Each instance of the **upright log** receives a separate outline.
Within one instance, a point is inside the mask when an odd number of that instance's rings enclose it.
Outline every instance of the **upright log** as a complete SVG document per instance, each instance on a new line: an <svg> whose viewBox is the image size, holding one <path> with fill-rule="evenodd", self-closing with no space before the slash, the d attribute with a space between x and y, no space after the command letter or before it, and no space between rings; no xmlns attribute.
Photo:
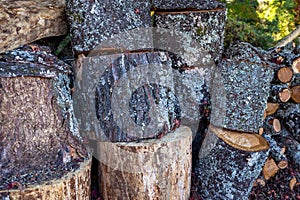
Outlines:
<svg viewBox="0 0 300 200"><path fill-rule="evenodd" d="M76 53L85 53L92 50L103 41L117 34L122 34L122 32L138 28L145 28L151 26L150 12L151 8L150 2L145 0L139 1L127 0L129 1L112 1L104 0L106 1L74 0L67 0L67 13L70 25L73 47ZM121 47L123 44L119 44Z"/></svg>
<svg viewBox="0 0 300 200"><path fill-rule="evenodd" d="M100 177L100 187L104 200L114 199L133 200L138 200L143 199L148 200L155 199L184 200L188 199L190 194L191 168L191 153L192 135L191 130L187 127L182 126L172 134L169 134L160 139L156 139L146 140L142 142L116 143L104 142L98 144L98 153L100 160L99 171Z"/></svg>
<svg viewBox="0 0 300 200"><path fill-rule="evenodd" d="M38 1L30 0L25 0L23 1L1 1L0 10L0 42L0 53L17 48L18 47L32 42L45 37L56 36L63 35L67 33L67 27L66 16L64 11L65 7L65 0L57 0L53 1L47 0Z"/></svg>
<svg viewBox="0 0 300 200"><path fill-rule="evenodd" d="M216 126L238 131L257 133L257 132L261 126L262 128L264 111L267 105L267 100L269 93L270 83L273 77L273 71L269 63L262 58L260 56L255 50L255 48L243 43L230 48L237 53L230 58L224 59L220 62L216 71L215 70L215 75L211 89L212 103L212 108L211 123ZM229 53L232 50L228 50Z"/></svg>
<svg viewBox="0 0 300 200"><path fill-rule="evenodd" d="M0 153L0 194L16 199L22 196L26 199L45 197L49 197L49 199L71 199L76 196L81 199L88 199L90 182L89 175L91 161L86 159L88 156L86 149L81 143L79 134L73 112L72 101L69 88L70 80L69 81L70 70L69 66L65 64L49 53L49 48L36 46L33 48L29 46L24 46L23 48L6 53L1 55L0 68ZM49 184L53 186L53 190L50 189Z"/></svg>
<svg viewBox="0 0 300 200"><path fill-rule="evenodd" d="M190 35L197 43L196 45L194 41L189 45L194 46L199 46L203 51L207 51L211 55L211 60L215 61L219 61L220 58L223 51L223 46L226 12L225 5L216 1L209 1L211 2L203 1L188 1L174 1L166 3L166 1L156 0L158 1L154 1L154 5L157 9L154 15L154 25L159 28L169 29L173 31L181 32ZM156 39L158 40L153 42L159 44L160 42L165 43L158 38ZM163 41L166 38L162 38ZM186 43L191 41L185 41Z"/></svg>

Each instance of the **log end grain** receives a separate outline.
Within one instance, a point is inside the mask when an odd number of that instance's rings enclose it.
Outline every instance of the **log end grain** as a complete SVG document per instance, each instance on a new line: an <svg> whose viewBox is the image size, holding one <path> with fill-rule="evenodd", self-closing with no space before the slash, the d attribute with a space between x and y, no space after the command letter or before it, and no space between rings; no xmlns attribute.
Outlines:
<svg viewBox="0 0 300 200"><path fill-rule="evenodd" d="M293 70L291 68L287 67L282 67L282 69L281 67L277 73L277 78L278 78L280 82L285 83L287 83L291 81L293 77Z"/></svg>
<svg viewBox="0 0 300 200"><path fill-rule="evenodd" d="M296 86L295 86L291 88L291 97L294 102L299 103L300 103L300 85Z"/></svg>

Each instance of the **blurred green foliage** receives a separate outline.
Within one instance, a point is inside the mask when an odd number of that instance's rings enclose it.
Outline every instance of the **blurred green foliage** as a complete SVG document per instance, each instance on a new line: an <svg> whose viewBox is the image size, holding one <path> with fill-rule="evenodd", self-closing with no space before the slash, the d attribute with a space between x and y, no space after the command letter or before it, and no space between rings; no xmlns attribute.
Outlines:
<svg viewBox="0 0 300 200"><path fill-rule="evenodd" d="M295 29L300 23L298 16L299 3L295 0L223 0L227 5L228 18L226 26L225 47L236 41L245 41L257 46L267 49L273 46L281 39Z"/></svg>

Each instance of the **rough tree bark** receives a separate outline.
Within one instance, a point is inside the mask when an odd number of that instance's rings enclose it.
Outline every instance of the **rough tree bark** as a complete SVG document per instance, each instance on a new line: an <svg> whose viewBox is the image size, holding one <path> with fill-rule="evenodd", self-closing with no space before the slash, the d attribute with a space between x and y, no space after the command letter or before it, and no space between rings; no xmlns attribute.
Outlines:
<svg viewBox="0 0 300 200"><path fill-rule="evenodd" d="M145 0L141 1L135 1L131 0L125 1L112 1L104 0L106 1L74 0L67 0L67 13L70 25L73 47L76 53L80 53L89 52L102 42L109 38L125 31L137 28L143 28L151 26L150 12L151 8L150 2ZM118 44L121 46L124 44Z"/></svg>
<svg viewBox="0 0 300 200"><path fill-rule="evenodd" d="M154 16L154 26L159 28L170 29L170 30L185 33L191 36L194 41L189 45L194 46L199 46L203 51L209 53L212 61L219 61L220 58L223 51L223 46L224 32L226 16L226 12L225 5L221 3L214 1L209 2L203 1L196 3L192 1L190 3L174 1L164 4L164 1L154 1L154 5L157 9ZM156 43L164 42L157 38L157 41L153 41ZM196 40L197 44L194 44Z"/></svg>
<svg viewBox="0 0 300 200"><path fill-rule="evenodd" d="M0 42L0 53L10 50L14 49L22 45L27 44L42 38L46 37L63 35L67 33L67 27L66 16L64 11L65 7L65 0L54 0L56 1L44 0L38 2L31 0L25 0L23 1L1 1L0 10Z"/></svg>
<svg viewBox="0 0 300 200"><path fill-rule="evenodd" d="M0 174L0 191L2 195L10 197L14 199L23 194L25 199L30 199L34 197L47 197L54 199L61 198L72 199L75 195L83 199L88 199L90 182L89 177L89 169L91 161L86 159L88 155L86 149L81 143L77 125L74 119L72 103L69 86L70 82L69 77L71 68L49 53L49 49L44 47L36 46L24 46L23 48L8 52L1 55L0 68L0 164L1 171ZM49 184L54 186L52 195L50 189Z"/></svg>
<svg viewBox="0 0 300 200"><path fill-rule="evenodd" d="M172 134L169 134L160 139L156 139L146 140L142 142L116 143L103 142L98 145L98 154L100 163L99 167L100 179L100 187L105 200L111 199L138 200L143 199L147 200L156 199L181 200L185 200L189 198L190 192L191 164L191 153L192 135L191 131L188 127L182 126Z"/></svg>

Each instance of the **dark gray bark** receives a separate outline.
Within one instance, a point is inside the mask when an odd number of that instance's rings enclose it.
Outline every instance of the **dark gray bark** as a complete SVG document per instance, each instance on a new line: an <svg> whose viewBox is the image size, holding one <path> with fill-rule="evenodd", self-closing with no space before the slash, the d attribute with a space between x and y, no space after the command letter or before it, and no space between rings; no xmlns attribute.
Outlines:
<svg viewBox="0 0 300 200"><path fill-rule="evenodd" d="M150 14L151 6L149 1L135 1L131 0L127 1L97 1L83 0L85 1L77 0L68 0L66 12L67 12L68 18L70 24L72 41L75 52L79 53L92 51L99 44L112 36L119 34L127 30L131 30L137 28L151 27L151 21ZM121 46L124 44L118 44Z"/></svg>
<svg viewBox="0 0 300 200"><path fill-rule="evenodd" d="M153 0L153 5L155 9L162 10L178 10L176 9L185 10L211 10L216 9L225 8L225 4L214 0L199 0L195 1L185 0L176 0L172 1L164 0Z"/></svg>
<svg viewBox="0 0 300 200"><path fill-rule="evenodd" d="M183 44L187 43L192 47L199 47L198 51L205 52L210 55L210 60L219 61L220 58L223 51L223 44L225 23L226 17L226 12L224 7L214 10L209 10L183 11L159 11L155 12L154 19L154 26L159 28L170 29L171 31L175 31L186 34L192 38L192 41L187 40L182 42ZM154 44L164 43L165 38L158 38L154 42ZM191 61L189 59L194 59L193 57L188 59L185 61ZM188 49L191 51L196 51L193 49Z"/></svg>
<svg viewBox="0 0 300 200"><path fill-rule="evenodd" d="M238 44L241 46L235 46L231 48L235 52L231 58L224 59L220 62L216 71L215 70L215 75L211 89L212 103L211 123L216 126L238 131L257 133L260 127L262 127L263 121L263 116L269 94L270 83L273 77L273 70L268 62L264 61L262 57L246 44Z"/></svg>

